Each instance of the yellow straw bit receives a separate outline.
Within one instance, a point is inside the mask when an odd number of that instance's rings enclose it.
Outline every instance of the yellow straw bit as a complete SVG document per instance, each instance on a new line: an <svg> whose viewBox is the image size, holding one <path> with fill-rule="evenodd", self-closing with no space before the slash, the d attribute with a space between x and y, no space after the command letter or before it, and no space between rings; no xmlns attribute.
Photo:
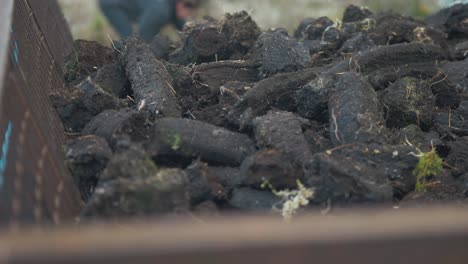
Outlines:
<svg viewBox="0 0 468 264"><path fill-rule="evenodd" d="M293 190L288 189L281 191L275 190L273 186L267 181L262 184L262 188L269 187L276 196L280 197L283 203L281 211L282 215L286 222L290 222L299 209L308 205L310 199L314 197L314 190L310 188L306 188L298 179L297 184L299 189Z"/></svg>

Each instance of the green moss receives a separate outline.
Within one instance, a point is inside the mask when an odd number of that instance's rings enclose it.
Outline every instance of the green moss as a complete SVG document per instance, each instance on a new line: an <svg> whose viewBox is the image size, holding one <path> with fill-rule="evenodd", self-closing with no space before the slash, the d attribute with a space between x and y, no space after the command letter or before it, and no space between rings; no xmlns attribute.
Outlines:
<svg viewBox="0 0 468 264"><path fill-rule="evenodd" d="M416 192L422 192L426 191L427 183L427 178L431 176L435 176L439 174L443 171L443 167L444 163L443 161L437 153L434 147L430 152L426 153L422 153L422 152L418 155L419 161L416 167L413 171L413 174L416 178Z"/></svg>
<svg viewBox="0 0 468 264"><path fill-rule="evenodd" d="M176 151L180 149L182 142L181 137L178 135L174 135L172 139L172 141L171 146L172 150Z"/></svg>

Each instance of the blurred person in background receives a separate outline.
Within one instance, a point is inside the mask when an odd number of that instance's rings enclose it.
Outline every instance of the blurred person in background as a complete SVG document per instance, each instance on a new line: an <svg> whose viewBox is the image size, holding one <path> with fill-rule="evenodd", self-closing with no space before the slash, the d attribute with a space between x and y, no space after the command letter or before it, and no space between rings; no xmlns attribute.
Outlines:
<svg viewBox="0 0 468 264"><path fill-rule="evenodd" d="M139 35L147 42L150 42L156 34L158 34L163 27L168 24L174 24L176 28L181 29L189 17L201 3L201 0L98 0L100 8L111 24L123 40L129 37L133 34L133 25L137 23Z"/></svg>
<svg viewBox="0 0 468 264"><path fill-rule="evenodd" d="M439 6L442 8L446 8L452 6L456 4L462 3L464 4L468 4L468 0L439 0Z"/></svg>

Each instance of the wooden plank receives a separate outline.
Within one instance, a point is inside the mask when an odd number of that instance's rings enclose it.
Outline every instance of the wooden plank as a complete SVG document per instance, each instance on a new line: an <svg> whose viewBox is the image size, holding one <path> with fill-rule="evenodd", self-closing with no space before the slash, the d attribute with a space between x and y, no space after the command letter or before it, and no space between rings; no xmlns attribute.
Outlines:
<svg viewBox="0 0 468 264"><path fill-rule="evenodd" d="M468 263L468 211L457 208L431 208L427 210L416 209L403 211L355 211L351 213L327 216L312 216L302 217L290 224L285 224L279 217L237 217L233 216L201 223L170 221L158 224L120 225L99 225L91 227L75 227L69 230L37 231L0 235L0 262L11 263L132 263L170 263L174 264L189 263L222 263L226 264L289 263L334 263L363 264L410 263L415 264L456 263L463 264Z"/></svg>
<svg viewBox="0 0 468 264"><path fill-rule="evenodd" d="M57 66L57 68L61 70L63 66L64 58L70 54L73 48L73 38L67 24L67 22L56 0L36 1L27 1L34 15L36 22L40 28L45 39L47 39L47 44L49 51L53 57Z"/></svg>
<svg viewBox="0 0 468 264"><path fill-rule="evenodd" d="M79 194L63 162L63 143L65 139L62 126L49 100L49 95L52 91L64 88L61 67L63 60L63 49L56 51L53 47L64 46L71 46L70 40L52 35L45 35L41 25L47 25L53 22L39 23L39 19L55 19L55 16L38 18L36 15L38 5L30 6L30 0L15 0L14 5L13 21L11 25L10 42L10 54L3 83L4 93L1 109L2 115L0 122L0 141L5 146L6 152L2 157L4 163L3 184L0 189L0 225L8 225L15 227L25 223L32 223L43 224L73 221L80 210L82 205ZM40 2L43 9L55 4L58 11L58 3L54 0ZM56 32L67 31L67 25L55 20L56 26L62 28ZM49 42L57 42L50 46Z"/></svg>

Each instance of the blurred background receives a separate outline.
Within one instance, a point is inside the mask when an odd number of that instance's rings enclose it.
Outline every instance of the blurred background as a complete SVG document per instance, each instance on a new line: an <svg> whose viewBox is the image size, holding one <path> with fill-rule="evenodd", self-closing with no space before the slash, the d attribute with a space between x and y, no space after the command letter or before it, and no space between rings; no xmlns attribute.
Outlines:
<svg viewBox="0 0 468 264"><path fill-rule="evenodd" d="M373 11L379 11L390 10L407 15L418 17L423 17L437 10L437 0L320 0L210 0L198 13L199 18L205 15L216 17L221 17L224 13L246 10L252 15L262 29L281 27L293 31L302 19L309 17L328 16L334 19L340 19L344 8L349 4L355 4L369 7ZM69 22L72 31L75 38L82 39L95 40L103 44L109 44L109 37L115 38L115 34L109 26L97 7L95 0L59 0L63 8L66 18ZM162 32L171 32L170 28Z"/></svg>

